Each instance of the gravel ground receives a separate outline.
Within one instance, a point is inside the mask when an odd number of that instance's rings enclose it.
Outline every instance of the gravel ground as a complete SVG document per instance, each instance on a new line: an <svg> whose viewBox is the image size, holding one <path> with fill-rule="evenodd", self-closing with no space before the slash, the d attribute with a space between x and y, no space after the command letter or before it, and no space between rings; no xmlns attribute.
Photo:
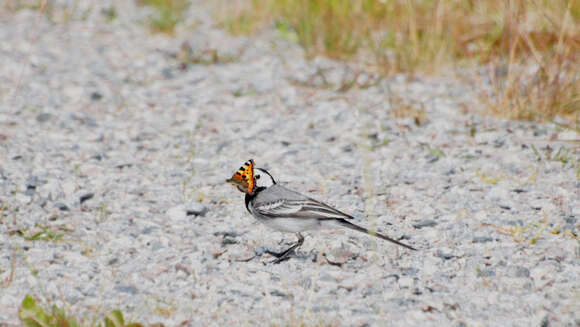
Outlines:
<svg viewBox="0 0 580 327"><path fill-rule="evenodd" d="M476 114L473 91L457 78L395 76L383 79L363 74L356 76L354 68L326 59L304 60L302 50L268 31L252 38L234 37L216 28L206 2L194 3L174 36L152 34L143 23L149 10L129 2L60 1L49 16L30 10L0 10L0 229L0 326L19 325L17 310L26 293L44 303L62 306L73 315L92 317L120 308L129 319L167 325L204 325L475 326L580 326L580 210L579 153L576 134L553 125L511 121ZM281 249L296 239L294 235L269 231L245 211L242 194L224 182L244 161L251 158L271 172L282 184L354 214L362 226L370 226L420 249L414 253L362 234L340 230L310 232L297 256L275 266L263 249ZM109 23L106 14L113 2L119 16ZM424 116L414 120L410 108L424 111ZM356 85L346 92L343 87L355 77Z"/></svg>

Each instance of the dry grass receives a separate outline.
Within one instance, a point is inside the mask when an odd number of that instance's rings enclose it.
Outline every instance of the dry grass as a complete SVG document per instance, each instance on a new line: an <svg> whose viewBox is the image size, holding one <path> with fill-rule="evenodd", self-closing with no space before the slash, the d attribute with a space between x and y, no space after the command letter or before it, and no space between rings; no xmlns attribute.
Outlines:
<svg viewBox="0 0 580 327"><path fill-rule="evenodd" d="M424 124L428 120L427 115L422 105L413 103L410 104L405 102L402 98L396 96L388 98L391 105L391 114L392 118L396 119L405 118L412 118L416 126L420 126Z"/></svg>
<svg viewBox="0 0 580 327"><path fill-rule="evenodd" d="M224 28L234 35L252 34L262 28L266 27L267 25L269 14L272 9L271 7L272 3L268 1L253 0L235 1L226 0L218 2L217 17L220 26Z"/></svg>
<svg viewBox="0 0 580 327"><path fill-rule="evenodd" d="M0 3L0 9L11 11L15 11L27 9L39 10L41 7L51 5L48 0L41 1L35 0L5 0Z"/></svg>
<svg viewBox="0 0 580 327"><path fill-rule="evenodd" d="M283 0L241 1L227 10L225 26L234 33L251 33L268 24L276 26L282 35L299 43L310 57L320 55L362 63L367 69L387 74L418 71L432 72L476 64L502 68L505 73L491 76L492 89L483 94L491 113L517 119L542 119L559 115L571 117L578 121L580 109L579 99L580 43L580 0L492 0L474 1L452 0L387 1L373 0Z"/></svg>
<svg viewBox="0 0 580 327"><path fill-rule="evenodd" d="M557 115L567 117L577 125L574 129L578 129L580 122L580 80L577 74L571 73L570 69L578 71L580 65L567 61L561 61L558 55L552 56L547 54L539 61L522 61L497 67L507 70L507 73L498 75L493 72L490 78L492 87L490 91L482 91L480 98L492 114L514 119L534 120L543 121L548 120ZM571 129L575 126L566 126Z"/></svg>
<svg viewBox="0 0 580 327"><path fill-rule="evenodd" d="M188 8L189 4L188 0L137 0L140 5L150 6L155 9L154 13L149 19L148 23L152 31L163 33L172 34L176 25L183 20L185 10Z"/></svg>
<svg viewBox="0 0 580 327"><path fill-rule="evenodd" d="M575 41L566 44L564 37L565 33L561 33L562 37L559 42L546 49L539 50L534 42L528 35L520 33L512 43L507 62L503 63L501 58L493 65L494 69L490 70L489 80L492 87L490 91L483 91L480 98L494 114L500 115L508 118L546 120L557 115L567 117L579 124L580 120L580 43Z"/></svg>

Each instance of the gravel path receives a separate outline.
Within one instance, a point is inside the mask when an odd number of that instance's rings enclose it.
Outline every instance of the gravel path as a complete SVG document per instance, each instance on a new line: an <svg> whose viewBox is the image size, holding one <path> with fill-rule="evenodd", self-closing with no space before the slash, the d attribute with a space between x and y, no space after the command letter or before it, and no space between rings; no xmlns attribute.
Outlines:
<svg viewBox="0 0 580 327"><path fill-rule="evenodd" d="M48 17L31 10L0 10L0 257L0 326L19 325L17 310L26 293L45 303L61 305L74 315L96 316L120 308L129 318L148 323L160 322L168 326L242 325L435 326L580 326L580 156L575 133L547 124L511 121L475 114L472 91L458 79L396 76L384 79L362 74L355 78L359 85L343 91L356 70L326 59L304 60L300 48L267 32L252 38L234 37L214 27L206 2L195 3L173 37L151 33L142 23L149 11L128 1L75 1L75 7L64 0ZM238 262L263 252L264 248L279 249L296 240L294 235L273 232L256 222L245 210L242 194L224 182L244 161L251 158L271 172L282 184L357 216L362 226L370 226L420 249L414 253L361 234L342 230L309 232L298 256L278 265L267 264L272 258L265 253L248 262ZM104 13L114 2L119 16L110 23ZM406 117L410 107L425 113L421 118ZM70 13L65 23L61 14L63 5Z"/></svg>

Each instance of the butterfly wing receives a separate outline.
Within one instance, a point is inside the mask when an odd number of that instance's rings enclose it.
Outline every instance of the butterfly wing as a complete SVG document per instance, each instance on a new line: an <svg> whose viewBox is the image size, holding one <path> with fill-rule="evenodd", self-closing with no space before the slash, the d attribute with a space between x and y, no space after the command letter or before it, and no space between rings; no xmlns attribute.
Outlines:
<svg viewBox="0 0 580 327"><path fill-rule="evenodd" d="M234 174L230 179L225 181L236 186L237 186L239 190L246 193L251 194L253 193L255 187L254 174L254 162L251 158L241 166Z"/></svg>

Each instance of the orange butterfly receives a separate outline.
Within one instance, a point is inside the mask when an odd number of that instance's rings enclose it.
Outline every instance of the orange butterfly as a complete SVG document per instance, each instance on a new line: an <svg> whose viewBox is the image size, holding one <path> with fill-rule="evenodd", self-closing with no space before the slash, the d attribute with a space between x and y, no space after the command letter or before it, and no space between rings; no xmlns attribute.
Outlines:
<svg viewBox="0 0 580 327"><path fill-rule="evenodd" d="M252 194L254 190L255 185L254 176L254 160L250 159L242 165L230 179L225 181L237 187L240 191L248 194Z"/></svg>

